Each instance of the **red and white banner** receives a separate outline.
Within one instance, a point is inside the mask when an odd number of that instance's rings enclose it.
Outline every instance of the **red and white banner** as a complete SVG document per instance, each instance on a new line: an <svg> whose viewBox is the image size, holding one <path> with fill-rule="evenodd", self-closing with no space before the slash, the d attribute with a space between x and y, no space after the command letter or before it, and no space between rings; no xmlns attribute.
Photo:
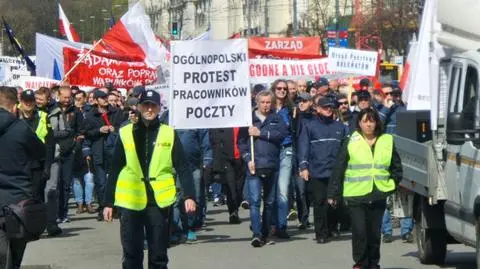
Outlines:
<svg viewBox="0 0 480 269"><path fill-rule="evenodd" d="M59 26L60 34L65 37L67 37L67 41L68 40L72 42L79 42L80 40L78 34L70 23L63 10L60 4L58 4L59 16Z"/></svg>
<svg viewBox="0 0 480 269"><path fill-rule="evenodd" d="M143 62L135 61L128 61L124 59L118 58L95 52L85 57L69 76L68 80L71 85L82 85L100 87L111 81L116 88L130 88L139 83L143 85L148 85L154 83L157 78L157 70L149 67ZM77 60L83 56L86 50L78 50L70 48L64 48L64 70L70 70L76 64Z"/></svg>
<svg viewBox="0 0 480 269"><path fill-rule="evenodd" d="M322 59L300 60L285 60L263 59L249 59L249 68L250 82L254 84L263 83L270 83L277 79L290 79L294 80L301 79L315 79L315 77L325 77L332 78L336 75L329 69L327 57Z"/></svg>
<svg viewBox="0 0 480 269"><path fill-rule="evenodd" d="M320 37L308 37L286 38L273 38L253 37L249 39L249 59L257 58L280 59L316 59L322 57L321 50L321 41Z"/></svg>
<svg viewBox="0 0 480 269"><path fill-rule="evenodd" d="M125 13L121 18L102 38L104 44L100 45L98 50L102 51L103 50L123 55L130 55L142 58L150 67L156 67L165 63L165 56L167 52L166 48L158 42L151 27L150 20L140 2L138 2Z"/></svg>

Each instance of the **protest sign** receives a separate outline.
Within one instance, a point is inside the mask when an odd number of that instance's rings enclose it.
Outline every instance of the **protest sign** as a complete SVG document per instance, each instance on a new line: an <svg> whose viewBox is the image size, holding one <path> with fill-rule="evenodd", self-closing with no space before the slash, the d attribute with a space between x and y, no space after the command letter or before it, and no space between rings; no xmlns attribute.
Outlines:
<svg viewBox="0 0 480 269"><path fill-rule="evenodd" d="M288 38L284 37L276 38L253 37L248 39L249 45L249 58L252 59L256 58L279 59L313 59L322 57L320 50L321 50L321 41L320 37L302 37Z"/></svg>
<svg viewBox="0 0 480 269"><path fill-rule="evenodd" d="M329 50L329 67L331 71L340 73L360 75L369 76L376 76L378 52L372 51L366 51L350 49L331 47Z"/></svg>
<svg viewBox="0 0 480 269"><path fill-rule="evenodd" d="M148 85L156 81L157 77L157 70L149 67L143 62L133 59L124 59L118 56L114 56L97 52L93 52L86 56L82 61L73 71L68 78L69 83L73 85L84 85L100 87L110 82L117 88L130 88L137 84ZM64 70L70 70L76 64L77 60L82 57L86 50L77 50L72 48L64 47Z"/></svg>
<svg viewBox="0 0 480 269"><path fill-rule="evenodd" d="M12 86L19 86L23 88L24 89L30 89L37 90L41 87L45 87L50 88L56 85L59 85L60 81L42 77L28 76L20 76L19 78L12 82Z"/></svg>
<svg viewBox="0 0 480 269"><path fill-rule="evenodd" d="M171 80L170 124L177 129L220 128L250 126L252 121L248 68L247 45L247 39L235 39L233 40L205 41L177 41L171 43L171 51L172 55Z"/></svg>
<svg viewBox="0 0 480 269"><path fill-rule="evenodd" d="M0 56L0 85L10 86L11 82L17 80L21 75L28 76L31 75L27 68L25 61L21 58L5 56Z"/></svg>
<svg viewBox="0 0 480 269"><path fill-rule="evenodd" d="M322 59L302 60L284 60L262 59L249 59L249 69L250 81L252 84L265 83L270 83L277 79L289 79L293 80L304 79L313 79L318 76L330 78L334 73L329 70L328 61L327 57Z"/></svg>

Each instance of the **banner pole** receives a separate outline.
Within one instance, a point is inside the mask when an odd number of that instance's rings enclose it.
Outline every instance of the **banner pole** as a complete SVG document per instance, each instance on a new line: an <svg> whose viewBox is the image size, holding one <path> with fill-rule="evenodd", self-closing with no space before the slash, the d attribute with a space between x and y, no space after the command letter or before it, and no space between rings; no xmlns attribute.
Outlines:
<svg viewBox="0 0 480 269"><path fill-rule="evenodd" d="M250 136L250 142L251 158L254 165L255 165L255 161L254 157L255 159L254 148L254 137L252 136ZM254 174L253 172L252 174Z"/></svg>
<svg viewBox="0 0 480 269"><path fill-rule="evenodd" d="M90 50L79 59L76 61L75 65L71 67L69 71L66 73L65 73L64 77L61 82L60 84L62 84L66 81L68 77L82 61L104 40L101 39L97 41Z"/></svg>

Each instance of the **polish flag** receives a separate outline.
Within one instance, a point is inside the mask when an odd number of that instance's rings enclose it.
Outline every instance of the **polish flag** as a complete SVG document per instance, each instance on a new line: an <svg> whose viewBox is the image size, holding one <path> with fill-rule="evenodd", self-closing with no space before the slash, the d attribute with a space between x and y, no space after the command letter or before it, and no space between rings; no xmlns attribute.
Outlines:
<svg viewBox="0 0 480 269"><path fill-rule="evenodd" d="M58 4L59 16L59 29L62 36L67 37L68 41L73 42L79 42L80 40L78 34L70 23L63 10L60 4Z"/></svg>
<svg viewBox="0 0 480 269"><path fill-rule="evenodd" d="M103 37L103 48L107 48L111 51L116 53L141 57L150 67L156 67L165 62L165 55L168 50L158 42L151 27L150 20L140 2L138 2L125 14L121 18Z"/></svg>

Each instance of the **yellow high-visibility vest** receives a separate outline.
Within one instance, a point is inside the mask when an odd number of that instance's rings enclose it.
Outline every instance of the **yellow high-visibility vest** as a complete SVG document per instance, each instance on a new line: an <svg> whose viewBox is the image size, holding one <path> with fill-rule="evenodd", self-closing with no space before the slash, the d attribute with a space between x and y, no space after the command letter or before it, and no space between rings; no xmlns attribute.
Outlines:
<svg viewBox="0 0 480 269"><path fill-rule="evenodd" d="M38 111L39 119L39 121L36 129L35 132L38 138L44 143L45 143L45 139L48 133L48 128L47 130L48 125L47 120L47 113L46 113L42 111Z"/></svg>
<svg viewBox="0 0 480 269"><path fill-rule="evenodd" d="M157 136L147 175L143 174L137 154L133 134L133 124L131 123L120 129L120 136L124 149L126 157L126 164L119 174L116 186L115 197L115 206L137 211L145 209L147 202L146 184L150 184L154 193L156 203L160 208L164 208L173 204L176 200L176 188L173 174L172 151L174 140L174 131L172 127L165 125L161 125Z"/></svg>
<svg viewBox="0 0 480 269"><path fill-rule="evenodd" d="M349 160L347 169L345 173L343 197L359 197L364 196L372 192L374 184L379 191L388 193L394 191L396 186L394 180L390 178L389 168L391 163L393 148L393 137L388 134L384 134L377 138L373 155L371 148L363 137L356 131L351 137L348 146Z"/></svg>

